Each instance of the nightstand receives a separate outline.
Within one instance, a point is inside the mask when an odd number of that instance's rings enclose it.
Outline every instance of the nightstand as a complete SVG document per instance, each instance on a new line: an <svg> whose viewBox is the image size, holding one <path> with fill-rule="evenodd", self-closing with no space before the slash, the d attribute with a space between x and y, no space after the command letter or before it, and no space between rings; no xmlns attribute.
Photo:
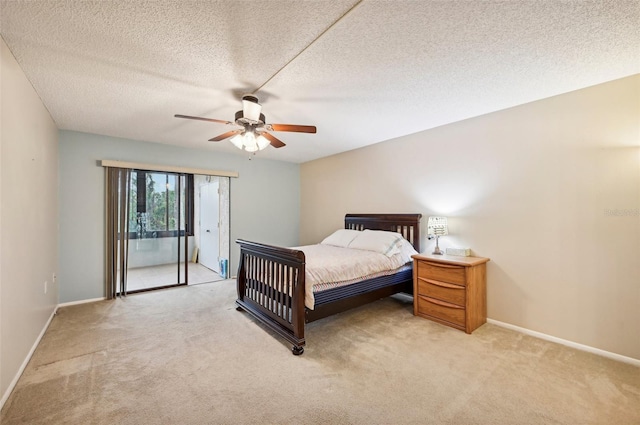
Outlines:
<svg viewBox="0 0 640 425"><path fill-rule="evenodd" d="M441 255L420 254L412 256L414 263L413 273L414 289L414 315L426 318L464 331L469 334L486 322L486 264L490 258Z"/></svg>

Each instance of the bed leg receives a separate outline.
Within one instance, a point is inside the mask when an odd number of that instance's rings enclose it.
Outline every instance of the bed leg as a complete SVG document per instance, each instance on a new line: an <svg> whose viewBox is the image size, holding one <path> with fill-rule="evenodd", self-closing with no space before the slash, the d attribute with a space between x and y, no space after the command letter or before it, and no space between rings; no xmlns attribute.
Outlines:
<svg viewBox="0 0 640 425"><path fill-rule="evenodd" d="M293 346L292 349L292 351L293 355L298 356L304 353L304 347Z"/></svg>
<svg viewBox="0 0 640 425"><path fill-rule="evenodd" d="M235 310L236 309L238 311L243 311L243 308L239 306L236 306Z"/></svg>

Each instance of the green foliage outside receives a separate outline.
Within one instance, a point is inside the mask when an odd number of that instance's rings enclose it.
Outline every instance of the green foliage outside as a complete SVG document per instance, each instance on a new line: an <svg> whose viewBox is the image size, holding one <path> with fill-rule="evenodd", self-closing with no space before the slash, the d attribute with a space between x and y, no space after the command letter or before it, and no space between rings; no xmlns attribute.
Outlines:
<svg viewBox="0 0 640 425"><path fill-rule="evenodd" d="M133 171L131 179L130 192L129 226L130 232L135 232L139 238L149 238L158 237L153 232L164 231L173 231L178 230L177 225L178 210L179 206L176 200L176 176L170 174L160 173L145 173ZM146 178L146 212L138 212L138 194L137 187L138 178Z"/></svg>

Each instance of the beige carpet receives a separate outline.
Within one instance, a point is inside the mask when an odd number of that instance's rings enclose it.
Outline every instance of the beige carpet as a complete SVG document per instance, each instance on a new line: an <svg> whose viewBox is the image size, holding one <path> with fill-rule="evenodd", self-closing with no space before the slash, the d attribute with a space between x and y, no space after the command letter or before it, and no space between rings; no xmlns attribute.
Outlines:
<svg viewBox="0 0 640 425"><path fill-rule="evenodd" d="M295 357L283 341L274 338L248 317L234 308L235 290L233 280L129 296L126 300L108 301L61 308L4 408L0 417L1 424L494 424L640 424L640 368L529 337L487 323L471 335L413 316L411 305L404 299L390 298L310 324L307 329L307 347L303 356Z"/></svg>

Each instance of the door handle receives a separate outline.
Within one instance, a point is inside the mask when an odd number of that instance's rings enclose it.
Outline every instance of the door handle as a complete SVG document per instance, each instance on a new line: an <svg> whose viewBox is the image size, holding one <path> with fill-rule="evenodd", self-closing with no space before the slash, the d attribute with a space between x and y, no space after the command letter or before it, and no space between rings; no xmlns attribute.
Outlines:
<svg viewBox="0 0 640 425"><path fill-rule="evenodd" d="M210 233L210 230L208 229L205 231L208 233Z"/></svg>

